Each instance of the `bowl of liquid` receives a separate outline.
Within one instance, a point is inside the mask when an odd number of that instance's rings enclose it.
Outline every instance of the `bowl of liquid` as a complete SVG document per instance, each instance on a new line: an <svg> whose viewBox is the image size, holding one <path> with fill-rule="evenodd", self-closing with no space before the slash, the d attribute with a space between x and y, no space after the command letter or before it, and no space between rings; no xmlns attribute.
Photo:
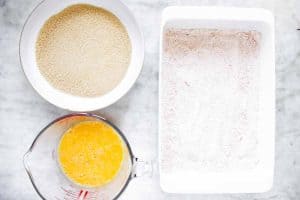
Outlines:
<svg viewBox="0 0 300 200"><path fill-rule="evenodd" d="M37 135L29 149L24 156L24 165L27 173L36 191L42 199L97 199L101 200L114 199L121 195L132 178L151 172L152 168L150 162L144 162L134 157L129 144L125 137L119 129L110 122L100 116L84 113L77 113L64 116L55 120L48 125Z"/></svg>
<svg viewBox="0 0 300 200"><path fill-rule="evenodd" d="M73 0L44 0L34 9L26 21L22 31L19 46L19 52L21 64L25 74L32 86L41 96L49 102L57 106L68 110L77 111L90 111L100 109L108 106L115 102L128 92L138 77L142 68L144 56L144 43L142 34L134 17L128 7L118 0L87 0L83 1Z"/></svg>

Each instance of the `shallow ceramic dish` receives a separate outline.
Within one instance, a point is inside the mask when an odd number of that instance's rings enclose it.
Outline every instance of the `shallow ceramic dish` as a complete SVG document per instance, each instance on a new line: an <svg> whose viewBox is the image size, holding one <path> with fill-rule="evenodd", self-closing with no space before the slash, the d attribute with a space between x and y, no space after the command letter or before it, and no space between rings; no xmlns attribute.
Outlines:
<svg viewBox="0 0 300 200"><path fill-rule="evenodd" d="M274 167L275 115L275 73L274 50L274 22L273 15L269 11L262 9L249 8L195 7L179 7L175 6L166 8L163 12L162 17L160 49L159 107L159 155L160 185L165 192L176 193L251 193L264 192L272 188ZM162 123L163 119L161 95L163 82L167 80L160 78L164 69L163 62L163 44L164 30L168 28L191 28L202 29L200 28L226 30L230 29L241 30L254 30L260 32L262 36L261 44L260 57L259 102L260 108L258 116L258 154L260 162L254 169L237 171L238 170L219 172L211 170L210 172L201 172L197 169L168 173L164 173L162 169L162 147L166 146L161 140L165 133L161 131L163 126L169 126ZM182 148L177 146L173 148ZM185 119L184 123L189 119Z"/></svg>
<svg viewBox="0 0 300 200"><path fill-rule="evenodd" d="M134 17L128 8L123 3L118 0L56 0L44 0L32 11L25 24L21 35L19 47L20 60L26 76L33 87L44 99L57 106L66 109L76 111L90 111L100 109L108 106L115 102L128 92L138 77L142 68L144 56L144 43L142 34ZM81 97L68 94L56 89L50 85L40 72L36 63L35 50L35 45L38 34L43 25L48 18L69 6L78 3L90 4L96 6L101 7L111 12L118 17L125 27L129 35L132 47L131 61L125 76L118 86L108 93L102 96L96 97Z"/></svg>

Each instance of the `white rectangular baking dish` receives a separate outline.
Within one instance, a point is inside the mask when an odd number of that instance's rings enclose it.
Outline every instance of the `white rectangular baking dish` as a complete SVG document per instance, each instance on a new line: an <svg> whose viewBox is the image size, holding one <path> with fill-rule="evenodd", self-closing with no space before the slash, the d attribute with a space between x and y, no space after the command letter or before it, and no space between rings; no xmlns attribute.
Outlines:
<svg viewBox="0 0 300 200"><path fill-rule="evenodd" d="M159 93L159 160L160 182L162 190L169 193L251 193L264 192L270 189L273 183L274 161L275 120L275 74L274 51L274 21L272 13L264 9L248 8L216 7L187 7L174 6L164 9L162 15L162 19L160 41L160 62ZM161 87L163 80L161 78L161 72L165 69L162 65L163 39L163 32L166 27L187 28L229 29L248 30L255 30L261 33L262 37L261 42L261 65L260 74L264 84L260 86L259 101L261 108L259 112L259 127L260 133L258 138L259 142L259 153L261 162L254 170L243 172L221 172L200 173L196 170L192 170L181 173L166 174L161 171L161 147L165 144L161 143L161 138L164 134L161 130L162 123L161 102Z"/></svg>

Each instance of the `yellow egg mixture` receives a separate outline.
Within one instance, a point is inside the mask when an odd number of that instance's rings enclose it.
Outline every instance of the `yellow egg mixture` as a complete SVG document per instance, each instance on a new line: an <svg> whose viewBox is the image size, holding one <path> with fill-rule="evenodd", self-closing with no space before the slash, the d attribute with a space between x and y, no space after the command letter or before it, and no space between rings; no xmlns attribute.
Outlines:
<svg viewBox="0 0 300 200"><path fill-rule="evenodd" d="M123 162L124 152L123 142L120 137L112 127L101 121L86 121L77 124L65 132L61 140L58 149L59 162L62 169L66 176L75 183L85 186L92 187L96 187L101 186L112 181L119 171Z"/></svg>

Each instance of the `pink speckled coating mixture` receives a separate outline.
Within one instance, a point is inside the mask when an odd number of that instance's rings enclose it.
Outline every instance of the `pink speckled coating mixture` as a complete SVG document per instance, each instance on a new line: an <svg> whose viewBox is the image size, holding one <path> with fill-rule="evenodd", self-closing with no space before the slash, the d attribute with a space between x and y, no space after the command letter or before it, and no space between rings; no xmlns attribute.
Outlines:
<svg viewBox="0 0 300 200"><path fill-rule="evenodd" d="M258 131L259 94L260 48L261 34L256 31L222 30L208 29L180 29L170 28L164 31L161 83L161 143L161 168L164 173L171 173L175 171L194 170L214 172L219 171L246 170L253 169L260 162L258 156Z"/></svg>

